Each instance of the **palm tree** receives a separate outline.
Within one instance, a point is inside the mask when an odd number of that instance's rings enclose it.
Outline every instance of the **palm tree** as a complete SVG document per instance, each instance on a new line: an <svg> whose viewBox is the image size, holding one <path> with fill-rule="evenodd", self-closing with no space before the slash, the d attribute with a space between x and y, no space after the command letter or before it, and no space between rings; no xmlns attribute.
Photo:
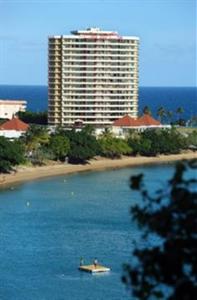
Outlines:
<svg viewBox="0 0 197 300"><path fill-rule="evenodd" d="M49 141L49 135L48 131L45 127L36 125L31 125L28 130L24 135L22 138L26 146L27 151L36 151L42 145L46 145Z"/></svg>
<svg viewBox="0 0 197 300"><path fill-rule="evenodd" d="M181 115L183 114L184 110L182 107L178 107L176 111L177 116L179 116L178 120L177 121L178 124L181 120Z"/></svg>
<svg viewBox="0 0 197 300"><path fill-rule="evenodd" d="M151 110L149 106L145 106L143 109L143 114L147 114L151 115L151 113L152 115Z"/></svg>
<svg viewBox="0 0 197 300"><path fill-rule="evenodd" d="M172 111L167 111L166 113L168 120L168 121L171 125L172 121L173 113Z"/></svg>
<svg viewBox="0 0 197 300"><path fill-rule="evenodd" d="M179 115L183 114L184 110L182 107L178 107L176 111L177 114Z"/></svg>
<svg viewBox="0 0 197 300"><path fill-rule="evenodd" d="M164 107L162 106L160 107L159 107L157 111L157 115L159 116L161 122L161 124L163 119L166 115L166 111Z"/></svg>

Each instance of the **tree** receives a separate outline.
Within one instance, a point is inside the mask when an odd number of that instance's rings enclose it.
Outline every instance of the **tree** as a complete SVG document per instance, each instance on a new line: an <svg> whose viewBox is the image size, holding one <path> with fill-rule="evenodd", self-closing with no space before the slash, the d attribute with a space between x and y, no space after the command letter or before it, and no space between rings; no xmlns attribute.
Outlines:
<svg viewBox="0 0 197 300"><path fill-rule="evenodd" d="M99 145L96 139L97 138L88 132L90 131L85 128L80 132L77 132L73 130L65 132L65 136L67 136L70 142L70 149L68 153L69 162L72 163L78 164L79 163L83 163L81 164L87 163L88 160L92 158L99 153Z"/></svg>
<svg viewBox="0 0 197 300"><path fill-rule="evenodd" d="M182 107L178 107L176 111L176 113L180 115L181 114L185 111L184 110Z"/></svg>
<svg viewBox="0 0 197 300"><path fill-rule="evenodd" d="M66 156L69 152L70 148L70 143L68 138L64 136L60 135L52 135L50 139L49 146L49 148L53 154L55 160L59 160L64 161Z"/></svg>
<svg viewBox="0 0 197 300"><path fill-rule="evenodd" d="M50 136L46 127L37 125L31 125L25 134L22 136L20 140L24 143L26 150L26 156L30 158L31 162L35 165L43 165L45 159L48 159L49 154L48 150L46 146L48 145Z"/></svg>
<svg viewBox="0 0 197 300"><path fill-rule="evenodd" d="M151 115L151 113L152 115L151 110L149 106L145 106L143 109L143 114L147 114Z"/></svg>
<svg viewBox="0 0 197 300"><path fill-rule="evenodd" d="M184 113L184 109L182 107L178 107L176 111L177 116L179 116L177 121L177 125L178 123L181 127L184 123L185 125L185 120L181 119L181 115Z"/></svg>
<svg viewBox="0 0 197 300"><path fill-rule="evenodd" d="M35 125L31 125L27 131L22 137L21 140L25 143L27 151L31 151L31 152L35 151L40 147L44 145L48 144L49 140L49 134L47 128L43 126Z"/></svg>
<svg viewBox="0 0 197 300"><path fill-rule="evenodd" d="M17 113L17 114L19 118L20 119L25 122L28 123L32 124L47 125L48 117L48 115L46 111L42 112L35 112L27 111L23 112L21 111Z"/></svg>
<svg viewBox="0 0 197 300"><path fill-rule="evenodd" d="M164 107L162 106L158 108L157 113L157 114L160 118L161 124L163 120L163 119L166 115L166 111Z"/></svg>
<svg viewBox="0 0 197 300"><path fill-rule="evenodd" d="M173 113L172 111L167 111L166 113L169 125L170 124L172 123Z"/></svg>
<svg viewBox="0 0 197 300"><path fill-rule="evenodd" d="M128 139L128 144L131 148L132 150L132 154L135 155L139 154L141 155L148 156L155 155L158 153L153 153L151 149L152 149L152 144L151 139L147 138L142 136L142 133L137 134L139 135L130 136Z"/></svg>
<svg viewBox="0 0 197 300"><path fill-rule="evenodd" d="M137 154L143 155L146 156L155 156L159 154L175 154L180 153L181 150L186 149L187 149L188 142L187 144L187 138L180 133L176 128L173 128L169 129L148 129L144 131L141 133L139 133L137 137L132 137L131 135L128 139L128 143L130 147L131 147L133 151L132 153L136 155Z"/></svg>
<svg viewBox="0 0 197 300"><path fill-rule="evenodd" d="M191 127L197 127L197 116L192 116L190 120L188 121L188 125Z"/></svg>
<svg viewBox="0 0 197 300"><path fill-rule="evenodd" d="M0 136L0 172L6 173L11 171L13 167L19 164L24 162L25 158L24 157L24 149L25 151L23 144L19 141L10 141L6 138L2 136Z"/></svg>
<svg viewBox="0 0 197 300"><path fill-rule="evenodd" d="M194 130L188 134L187 141L188 148L193 149L197 149L197 130Z"/></svg>
<svg viewBox="0 0 197 300"><path fill-rule="evenodd" d="M125 140L118 138L113 137L111 133L107 132L108 133L105 133L100 137L98 141L100 145L101 149L101 155L106 157L113 158L120 158L122 154L123 155L130 154L131 152L131 148L127 143Z"/></svg>
<svg viewBox="0 0 197 300"><path fill-rule="evenodd" d="M197 169L197 160L188 162L181 162L176 167L175 173L172 178L168 181L168 187L159 190L152 196L146 189L143 183L143 174L131 177L131 188L140 192L143 200L143 205L137 204L131 208L132 217L144 232L143 237L152 246L142 247L136 247L132 255L137 261L131 265L128 264L124 266L123 282L127 284L135 298L145 300L153 299L182 300L195 300L197 295L197 234L196 236L197 221L196 217L197 213L197 193L193 186L197 181L195 178L190 178L183 173L187 170ZM149 239L151 234L156 234L160 239L159 245L152 245Z"/></svg>

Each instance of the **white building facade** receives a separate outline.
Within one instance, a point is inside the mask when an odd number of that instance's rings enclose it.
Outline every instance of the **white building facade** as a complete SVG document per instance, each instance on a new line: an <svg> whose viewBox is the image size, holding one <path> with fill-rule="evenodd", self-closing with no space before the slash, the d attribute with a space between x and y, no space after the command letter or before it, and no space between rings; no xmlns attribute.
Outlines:
<svg viewBox="0 0 197 300"><path fill-rule="evenodd" d="M90 124L96 127L103 127L111 125L117 119L126 114L128 114L135 118L138 112L138 57L139 37L121 36L116 32L110 31L102 31L98 28L91 28L83 31L73 31L72 35L64 36L53 36L49 37L48 55L48 121L50 125L71 126L78 122L85 124Z"/></svg>
<svg viewBox="0 0 197 300"><path fill-rule="evenodd" d="M12 117L16 115L19 111L25 111L26 109L27 102L22 100L0 100L0 119L12 119Z"/></svg>

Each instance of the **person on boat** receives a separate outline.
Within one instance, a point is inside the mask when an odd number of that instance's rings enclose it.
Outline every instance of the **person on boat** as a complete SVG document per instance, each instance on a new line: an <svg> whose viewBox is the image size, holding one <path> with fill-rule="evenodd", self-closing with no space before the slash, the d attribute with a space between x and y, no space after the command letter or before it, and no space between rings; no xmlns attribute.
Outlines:
<svg viewBox="0 0 197 300"><path fill-rule="evenodd" d="M84 260L82 256L80 259L80 266L83 266L84 264Z"/></svg>
<svg viewBox="0 0 197 300"><path fill-rule="evenodd" d="M98 262L97 258L95 258L93 263L95 268L98 266Z"/></svg>

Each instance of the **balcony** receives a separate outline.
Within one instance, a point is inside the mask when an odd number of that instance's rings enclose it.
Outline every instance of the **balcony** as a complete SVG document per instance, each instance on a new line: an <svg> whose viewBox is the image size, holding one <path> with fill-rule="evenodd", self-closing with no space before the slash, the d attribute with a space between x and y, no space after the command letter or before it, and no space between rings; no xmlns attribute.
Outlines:
<svg viewBox="0 0 197 300"><path fill-rule="evenodd" d="M49 45L48 50L49 48L49 51L53 50L57 51L61 53L61 48L62 50L61 46L57 46L53 45L55 46Z"/></svg>

